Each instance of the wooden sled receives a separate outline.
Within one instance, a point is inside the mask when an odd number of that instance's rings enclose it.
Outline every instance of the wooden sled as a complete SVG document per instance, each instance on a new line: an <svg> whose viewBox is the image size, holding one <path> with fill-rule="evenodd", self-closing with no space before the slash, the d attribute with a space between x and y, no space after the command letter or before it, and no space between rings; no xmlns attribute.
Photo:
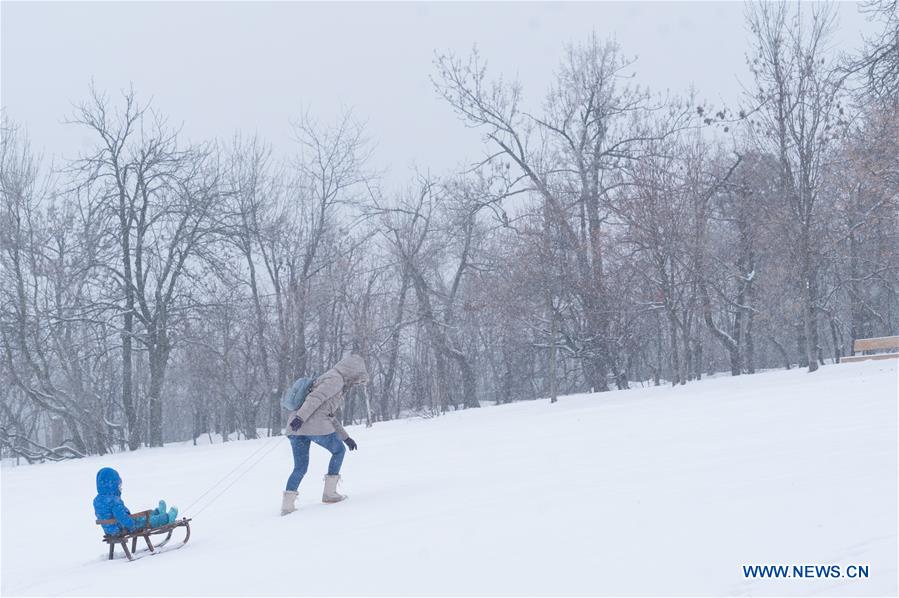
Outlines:
<svg viewBox="0 0 899 598"><path fill-rule="evenodd" d="M190 537L190 518L182 518L172 523L154 528L149 528L151 510L131 514L132 518L145 517L147 527L135 531L112 535L105 534L102 541L109 544L109 560L113 560L116 544L120 545L129 561L135 560L134 555L137 551L137 543L139 538L143 538L150 553L156 554L156 549L165 546L172 537L174 530L179 527L184 527L186 531L185 537L181 543L181 547L187 543ZM150 539L150 535L167 534L164 540L155 546ZM96 520L97 525L113 525L118 523L114 518L104 520ZM128 540L131 540L131 548L128 547Z"/></svg>

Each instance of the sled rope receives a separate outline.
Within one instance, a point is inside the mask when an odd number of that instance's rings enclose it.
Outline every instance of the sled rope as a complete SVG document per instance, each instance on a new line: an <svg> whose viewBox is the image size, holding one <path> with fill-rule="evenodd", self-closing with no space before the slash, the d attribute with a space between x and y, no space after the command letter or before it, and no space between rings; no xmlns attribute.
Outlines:
<svg viewBox="0 0 899 598"><path fill-rule="evenodd" d="M272 436L264 443L208 489L184 509L185 514L192 507L198 503L206 496L224 482L248 462L258 455L258 458L248 467L233 479L229 484L213 495L211 499L195 513L192 515L196 516L212 504L246 474L253 469L277 446L276 440L282 436Z"/></svg>
<svg viewBox="0 0 899 598"><path fill-rule="evenodd" d="M230 483L221 490L221 491L214 495L210 501L196 512L197 515L203 511L211 505L221 496L244 476L248 473L266 457L271 453L273 449L277 447L277 443L269 441L265 446L269 448L260 455L258 459L254 462L244 471L240 474Z"/></svg>

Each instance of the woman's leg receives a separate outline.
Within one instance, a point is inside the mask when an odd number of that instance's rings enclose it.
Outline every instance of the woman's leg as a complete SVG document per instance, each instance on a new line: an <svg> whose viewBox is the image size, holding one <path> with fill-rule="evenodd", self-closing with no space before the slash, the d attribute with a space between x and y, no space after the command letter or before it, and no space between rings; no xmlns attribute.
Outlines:
<svg viewBox="0 0 899 598"><path fill-rule="evenodd" d="M300 483L308 468L310 442L308 437L302 436L290 435L288 438L290 442L292 450L294 462L294 468L288 479L286 487L286 491L296 491Z"/></svg>
<svg viewBox="0 0 899 598"><path fill-rule="evenodd" d="M329 462L328 475L338 475L339 473L346 450L344 444L340 439L336 432L328 435L313 437L309 437L315 442L333 454Z"/></svg>

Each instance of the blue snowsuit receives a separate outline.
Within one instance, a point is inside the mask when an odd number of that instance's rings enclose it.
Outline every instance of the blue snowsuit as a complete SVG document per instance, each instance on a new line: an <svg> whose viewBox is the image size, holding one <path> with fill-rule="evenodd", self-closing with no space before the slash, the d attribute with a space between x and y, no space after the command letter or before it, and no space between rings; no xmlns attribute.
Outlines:
<svg viewBox="0 0 899 598"><path fill-rule="evenodd" d="M146 527L146 521L144 517L132 518L129 509L122 502L120 488L121 478L116 470L108 467L99 470L96 477L97 496L93 500L94 509L97 520L115 519L118 524L106 525L101 526L108 535L116 535L126 531L130 532ZM150 516L150 527L158 527L169 523L167 513L159 513L157 508Z"/></svg>

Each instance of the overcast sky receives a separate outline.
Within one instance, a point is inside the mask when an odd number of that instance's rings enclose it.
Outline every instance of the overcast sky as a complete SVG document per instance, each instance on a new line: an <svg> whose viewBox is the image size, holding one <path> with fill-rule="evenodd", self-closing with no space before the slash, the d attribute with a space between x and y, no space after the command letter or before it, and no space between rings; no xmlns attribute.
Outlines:
<svg viewBox="0 0 899 598"><path fill-rule="evenodd" d="M390 172L386 182L391 185L408 178L414 165L440 174L483 152L478 133L465 129L448 106L436 97L430 81L435 50L467 54L476 43L492 72L521 80L526 97L542 99L566 43L585 39L594 29L601 38L616 37L625 53L636 57L636 80L657 90L686 91L692 83L701 96L714 104L736 101L740 92L739 79L748 82L745 60L748 43L741 2L641 3L262 3L258 2L146 3L23 3L0 2L2 37L0 99L8 117L26 126L33 145L47 156L73 157L91 138L74 126L61 124L75 102L85 98L92 77L99 88L114 92L132 83L141 97L148 98L192 139L229 138L234 131L257 132L283 152L291 148L290 119L306 108L326 122L347 106L368 123L368 134L377 144L376 167ZM858 46L863 32L872 31L855 3L838 4L840 31L833 42L846 51Z"/></svg>

